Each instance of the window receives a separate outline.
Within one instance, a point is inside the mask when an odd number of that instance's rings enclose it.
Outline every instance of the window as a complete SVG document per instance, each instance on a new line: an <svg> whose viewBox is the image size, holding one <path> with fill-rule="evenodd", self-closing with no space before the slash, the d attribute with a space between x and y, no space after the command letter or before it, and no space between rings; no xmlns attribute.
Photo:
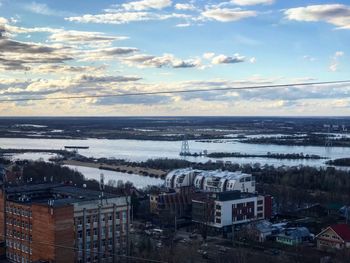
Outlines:
<svg viewBox="0 0 350 263"><path fill-rule="evenodd" d="M263 207L262 206L258 206L257 209L257 211L262 211L263 209Z"/></svg>

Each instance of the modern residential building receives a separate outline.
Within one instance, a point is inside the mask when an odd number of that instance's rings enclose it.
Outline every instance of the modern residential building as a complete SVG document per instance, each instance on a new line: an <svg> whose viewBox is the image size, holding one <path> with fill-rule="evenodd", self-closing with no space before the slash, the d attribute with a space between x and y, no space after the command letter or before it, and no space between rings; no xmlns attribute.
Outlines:
<svg viewBox="0 0 350 263"><path fill-rule="evenodd" d="M183 217L191 217L191 212L192 198L195 193L193 187L181 187L176 189L172 189L158 193L154 193L150 195L150 213L160 215L164 214L171 215L176 215L178 218Z"/></svg>
<svg viewBox="0 0 350 263"><path fill-rule="evenodd" d="M225 229L229 228L233 225L241 224L257 220L270 218L272 213L272 196L265 196L249 193L243 193L239 191L228 191L230 192L212 193L206 193L199 197L192 199L192 221L219 229Z"/></svg>
<svg viewBox="0 0 350 263"><path fill-rule="evenodd" d="M328 250L337 249L350 248L350 226L347 224L337 224L328 227L319 233L316 237L317 243L317 247L322 250Z"/></svg>
<svg viewBox="0 0 350 263"><path fill-rule="evenodd" d="M210 192L221 192L238 190L242 192L255 193L255 179L252 175L239 172L232 172L217 170L219 171L213 171L197 170L189 168L184 169L180 169L172 171L166 176L165 182L165 186L170 189L173 189L185 186L194 186L198 190Z"/></svg>
<svg viewBox="0 0 350 263"><path fill-rule="evenodd" d="M127 253L128 242L130 199L125 196L119 196L61 184L41 184L2 188L0 192L0 238L6 242L6 255L10 261L23 263L39 261L54 262L114 262Z"/></svg>

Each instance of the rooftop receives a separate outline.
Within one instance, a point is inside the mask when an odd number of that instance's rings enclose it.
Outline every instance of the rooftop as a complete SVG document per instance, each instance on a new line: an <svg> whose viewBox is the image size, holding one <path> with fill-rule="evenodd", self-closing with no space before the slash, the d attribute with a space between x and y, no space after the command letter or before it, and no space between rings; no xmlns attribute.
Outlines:
<svg viewBox="0 0 350 263"><path fill-rule="evenodd" d="M310 234L309 230L305 227L299 227L295 228L289 228L285 229L284 233L281 233L276 236L285 237L289 237L294 239L295 238L301 238L310 236Z"/></svg>
<svg viewBox="0 0 350 263"><path fill-rule="evenodd" d="M337 225L332 225L331 228L345 241L350 241L350 226L347 224L335 224Z"/></svg>
<svg viewBox="0 0 350 263"><path fill-rule="evenodd" d="M69 185L59 184L37 184L33 185L27 185L12 187L8 187L6 190L7 196L7 200L20 203L29 203L46 204L50 202L50 206L60 206L77 202L97 200L101 198L101 192L73 186ZM107 193L103 193L105 198L110 198L117 197L117 195Z"/></svg>
<svg viewBox="0 0 350 263"><path fill-rule="evenodd" d="M228 179L232 180L237 179L239 179L244 176L251 176L250 174L246 174L239 171L233 172L218 170L211 171L207 170L201 170L189 168L184 168L182 169L177 169L172 171L168 173L169 176L176 175L181 175L185 174L194 173L201 176L208 177L216 177Z"/></svg>

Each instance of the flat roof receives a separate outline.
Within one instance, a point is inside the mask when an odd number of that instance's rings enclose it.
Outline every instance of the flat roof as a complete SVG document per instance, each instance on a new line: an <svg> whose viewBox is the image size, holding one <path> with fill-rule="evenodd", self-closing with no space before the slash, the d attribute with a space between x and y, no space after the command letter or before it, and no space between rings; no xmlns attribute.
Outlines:
<svg viewBox="0 0 350 263"><path fill-rule="evenodd" d="M54 184L51 183L47 184L39 184L27 185L11 187L7 187L6 191L8 200L11 201L24 204L38 203L39 204L48 204L49 201L54 201L50 204L53 206L60 206L79 202L86 201L99 200L101 197L101 192L84 188L69 185L61 184ZM120 197L120 195L112 194L104 192L104 198L113 198Z"/></svg>
<svg viewBox="0 0 350 263"><path fill-rule="evenodd" d="M229 172L231 171L213 170L203 170L188 168L184 168L180 169L176 169L169 172L167 176L180 175L185 175L191 173L197 173L197 175L205 177L214 177L228 179L230 180L239 179L245 176L251 176L251 174L243 173L241 171Z"/></svg>

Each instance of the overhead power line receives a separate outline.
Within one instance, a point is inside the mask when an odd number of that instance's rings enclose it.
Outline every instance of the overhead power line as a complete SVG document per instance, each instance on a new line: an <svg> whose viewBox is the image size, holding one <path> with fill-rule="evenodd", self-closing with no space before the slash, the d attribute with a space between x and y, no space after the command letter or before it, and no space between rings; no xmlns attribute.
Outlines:
<svg viewBox="0 0 350 263"><path fill-rule="evenodd" d="M29 244L36 243L42 245L44 245L57 248L72 250L76 252L85 252L91 254L89 253L100 255L102 256L105 252L97 251L92 251L86 248L84 249L80 249L76 247L56 244L49 242L41 241L37 240L33 240L29 242L31 243ZM140 257L123 255L114 253L109 253L109 255L118 257L119 258L123 258L136 260L145 262L158 263L167 263L167 261L156 260L154 259L144 258ZM8 237L4 235L0 235L0 237L7 239Z"/></svg>
<svg viewBox="0 0 350 263"><path fill-rule="evenodd" d="M291 87L308 86L315 86L331 84L338 84L349 83L350 85L350 80L344 80L340 81L316 82L297 83L268 85L249 86L237 87L215 88L201 89L197 89L162 91L141 92L129 93L115 93L92 95L79 95L71 96L49 97L38 97L6 99L0 99L0 102L10 102L31 101L54 100L63 100L78 99L95 98L118 97L141 96L155 95L172 94L197 93L203 92L220 91L229 91L252 90L266 89L277 88ZM29 96L34 96L33 94Z"/></svg>

